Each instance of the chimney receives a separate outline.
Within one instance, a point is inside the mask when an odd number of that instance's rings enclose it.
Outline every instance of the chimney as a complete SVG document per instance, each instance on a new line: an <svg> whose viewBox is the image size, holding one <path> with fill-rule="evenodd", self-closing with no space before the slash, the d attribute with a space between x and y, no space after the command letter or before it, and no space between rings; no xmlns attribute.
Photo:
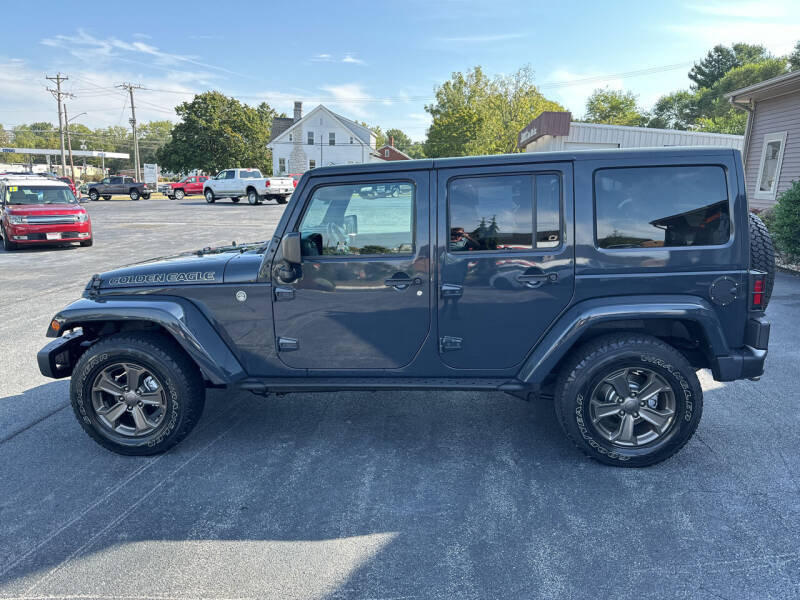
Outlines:
<svg viewBox="0 0 800 600"><path fill-rule="evenodd" d="M300 101L295 101L294 104L294 121L295 123L302 119L302 102Z"/></svg>
<svg viewBox="0 0 800 600"><path fill-rule="evenodd" d="M394 147L394 140L393 136L389 136L389 146Z"/></svg>

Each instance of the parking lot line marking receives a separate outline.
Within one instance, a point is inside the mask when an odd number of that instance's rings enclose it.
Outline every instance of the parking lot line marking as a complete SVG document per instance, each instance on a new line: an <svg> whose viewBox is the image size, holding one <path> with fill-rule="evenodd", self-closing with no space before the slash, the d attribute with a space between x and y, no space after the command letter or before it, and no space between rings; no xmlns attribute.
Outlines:
<svg viewBox="0 0 800 600"><path fill-rule="evenodd" d="M42 416L18 430L11 433L4 438L0 439L0 444L6 443L18 435L24 432L45 420L68 407L70 404L67 402L54 410Z"/></svg>
<svg viewBox="0 0 800 600"><path fill-rule="evenodd" d="M98 539L110 529L122 521L137 508L148 498L179 472L238 425L243 419L236 420L218 435L205 445L199 448L178 466L170 472L124 511L95 534L47 573L37 580L26 590L24 594L29 594L40 584L49 579L75 558L82 555L84 551L91 547L94 543ZM168 452L157 457L150 465L168 454Z"/></svg>

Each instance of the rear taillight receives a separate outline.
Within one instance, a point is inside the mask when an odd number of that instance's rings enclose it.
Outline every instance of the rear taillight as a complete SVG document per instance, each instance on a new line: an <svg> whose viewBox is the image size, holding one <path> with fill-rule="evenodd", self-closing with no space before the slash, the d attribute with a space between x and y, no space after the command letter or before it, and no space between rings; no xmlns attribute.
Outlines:
<svg viewBox="0 0 800 600"><path fill-rule="evenodd" d="M265 187L270 187L271 185L271 183L269 179L267 179L265 185Z"/></svg>
<svg viewBox="0 0 800 600"><path fill-rule="evenodd" d="M297 180L293 180L293 187L296 188L297 186Z"/></svg>
<svg viewBox="0 0 800 600"><path fill-rule="evenodd" d="M759 273L751 276L751 309L761 310L764 306L765 282L765 275Z"/></svg>

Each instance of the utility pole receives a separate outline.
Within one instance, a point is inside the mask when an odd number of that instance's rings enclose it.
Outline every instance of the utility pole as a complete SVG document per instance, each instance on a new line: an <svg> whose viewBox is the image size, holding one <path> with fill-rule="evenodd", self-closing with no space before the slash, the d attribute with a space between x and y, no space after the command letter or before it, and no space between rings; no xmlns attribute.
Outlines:
<svg viewBox="0 0 800 600"><path fill-rule="evenodd" d="M73 157L71 145L71 138L69 128L69 120L67 117L67 108L65 104L63 108L64 114L64 119L66 128L67 140L69 156L71 172L71 178L74 184L75 181Z"/></svg>
<svg viewBox="0 0 800 600"><path fill-rule="evenodd" d="M134 89L142 89L142 85L136 85L126 82L116 87L127 89L130 95L131 111L132 116L129 121L132 127L134 148L135 174L135 179L137 182L141 181L140 170L138 141L137 137L136 120L134 100Z"/></svg>
<svg viewBox="0 0 800 600"><path fill-rule="evenodd" d="M56 82L56 89L50 88L46 89L57 99L58 105L58 110L61 150L62 176L65 176L66 170L65 143L62 116L62 101L64 97L73 98L72 94L61 91L61 83L68 80L68 77L64 76L63 77L60 72L54 77L45 77L47 80Z"/></svg>

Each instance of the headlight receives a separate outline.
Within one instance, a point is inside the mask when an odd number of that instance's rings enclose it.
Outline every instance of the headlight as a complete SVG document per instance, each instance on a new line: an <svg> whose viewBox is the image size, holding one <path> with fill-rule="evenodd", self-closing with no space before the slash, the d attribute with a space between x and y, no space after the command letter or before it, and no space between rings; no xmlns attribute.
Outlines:
<svg viewBox="0 0 800 600"><path fill-rule="evenodd" d="M83 212L85 213L81 213L77 214L77 222L78 222L82 223L87 221L88 219L88 213Z"/></svg>
<svg viewBox="0 0 800 600"><path fill-rule="evenodd" d="M20 224L27 223L27 219L25 216L17 215L9 215L9 222L13 224Z"/></svg>

